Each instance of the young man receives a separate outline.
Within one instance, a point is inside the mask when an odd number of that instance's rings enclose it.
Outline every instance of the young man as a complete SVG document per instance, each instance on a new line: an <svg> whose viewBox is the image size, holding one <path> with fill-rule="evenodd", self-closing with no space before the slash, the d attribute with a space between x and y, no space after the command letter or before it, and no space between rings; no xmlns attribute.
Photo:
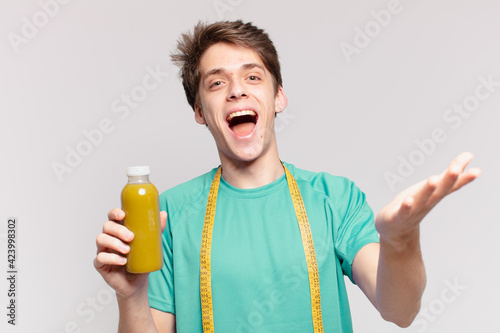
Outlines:
<svg viewBox="0 0 500 333"><path fill-rule="evenodd" d="M196 121L207 126L215 140L222 167L162 193L160 198L164 253L164 267L150 274L129 274L123 269L133 234L120 224L125 214L119 208L110 211L102 233L97 238L97 256L93 264L109 285L116 290L120 313L119 332L201 332L345 332L353 332L343 275L358 285L384 318L403 327L409 326L418 312L426 280L419 239L419 222L443 197L475 179L481 172L477 169L463 170L473 157L468 152L458 156L441 175L432 177L402 192L374 218L362 192L349 180L327 174L304 171L280 160L274 130L274 117L286 107L287 99L283 90L277 53L266 33L250 24L238 21L196 25L192 34L184 34L173 60L179 65L188 102L193 107Z"/></svg>

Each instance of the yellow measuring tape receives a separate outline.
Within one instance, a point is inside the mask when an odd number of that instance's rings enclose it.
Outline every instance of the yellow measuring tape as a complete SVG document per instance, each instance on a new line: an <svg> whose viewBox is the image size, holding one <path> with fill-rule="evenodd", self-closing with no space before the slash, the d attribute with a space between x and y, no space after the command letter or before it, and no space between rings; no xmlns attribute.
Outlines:
<svg viewBox="0 0 500 333"><path fill-rule="evenodd" d="M297 217L307 264L309 279L311 298L311 305L314 333L323 333L319 276L317 261L310 227L303 201L296 181L287 168L283 165L292 199L295 212ZM210 190L207 205L202 236L200 259L200 290L202 313L203 333L214 333L213 308L211 286L211 265L210 260L213 229L217 197L220 182L221 172L220 166L214 177Z"/></svg>

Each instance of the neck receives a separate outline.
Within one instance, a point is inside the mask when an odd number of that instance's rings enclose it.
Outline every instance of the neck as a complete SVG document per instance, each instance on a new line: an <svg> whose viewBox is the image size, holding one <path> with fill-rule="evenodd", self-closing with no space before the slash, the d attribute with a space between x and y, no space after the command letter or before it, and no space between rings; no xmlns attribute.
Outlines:
<svg viewBox="0 0 500 333"><path fill-rule="evenodd" d="M238 188L247 189L254 188L266 185L274 181L284 174L284 169L277 153L276 155L266 159L258 159L250 162L244 161L236 161L224 159L221 159L222 172L222 176L226 182Z"/></svg>

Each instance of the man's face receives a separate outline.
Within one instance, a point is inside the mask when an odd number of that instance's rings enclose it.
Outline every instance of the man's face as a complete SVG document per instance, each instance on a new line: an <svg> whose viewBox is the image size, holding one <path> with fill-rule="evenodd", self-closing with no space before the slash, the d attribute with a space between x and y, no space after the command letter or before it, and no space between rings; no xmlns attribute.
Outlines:
<svg viewBox="0 0 500 333"><path fill-rule="evenodd" d="M207 124L216 142L220 157L222 162L228 159L234 162L241 161L251 162L259 158L264 158L277 153L274 126L275 112L281 112L286 106L287 101L281 86L276 94L272 77L255 51L251 49L226 43L217 43L206 50L201 59L200 64L201 75L198 95L198 101L195 105L195 120L201 124Z"/></svg>

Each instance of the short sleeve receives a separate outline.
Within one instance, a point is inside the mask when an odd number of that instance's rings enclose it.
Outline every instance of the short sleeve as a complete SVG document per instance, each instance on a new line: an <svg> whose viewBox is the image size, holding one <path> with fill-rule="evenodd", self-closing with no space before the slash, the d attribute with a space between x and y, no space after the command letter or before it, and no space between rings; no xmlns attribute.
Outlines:
<svg viewBox="0 0 500 333"><path fill-rule="evenodd" d="M163 265L160 270L150 273L149 277L148 294L150 307L154 308L161 311L175 314L175 309L173 277L173 263L171 223L170 213L168 214L166 227L162 236L163 258ZM163 193L160 197L160 210L168 212L165 197Z"/></svg>
<svg viewBox="0 0 500 333"><path fill-rule="evenodd" d="M365 195L353 182L349 181L344 193L344 197L337 200L341 204L337 205L337 212L340 219L340 223L334 235L336 253L342 264L342 272L354 283L351 266L356 255L361 248L370 243L376 243L380 242L378 234L375 228L373 211L369 206L366 200Z"/></svg>

